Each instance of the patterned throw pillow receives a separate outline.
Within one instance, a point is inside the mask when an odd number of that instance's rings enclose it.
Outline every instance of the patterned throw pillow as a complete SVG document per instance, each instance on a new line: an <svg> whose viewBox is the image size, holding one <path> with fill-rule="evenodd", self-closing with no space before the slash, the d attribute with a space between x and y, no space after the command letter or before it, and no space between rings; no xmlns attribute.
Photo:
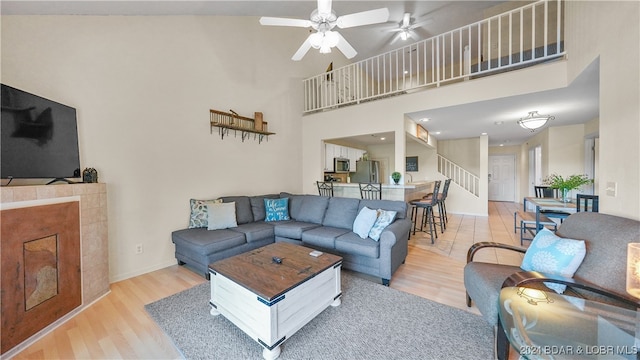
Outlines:
<svg viewBox="0 0 640 360"><path fill-rule="evenodd" d="M363 207L359 213L354 221L353 226L353 232L363 239L367 238L371 229L375 223L377 219L378 215L378 211L371 209L367 207Z"/></svg>
<svg viewBox="0 0 640 360"><path fill-rule="evenodd" d="M279 199L264 199L265 209L266 215L264 221L277 221L290 220L288 204L288 198L281 198Z"/></svg>
<svg viewBox="0 0 640 360"><path fill-rule="evenodd" d="M202 200L190 199L190 217L189 224L188 228L197 228L208 227L208 220L207 205L211 204L222 203L222 199L208 200Z"/></svg>
<svg viewBox="0 0 640 360"><path fill-rule="evenodd" d="M380 238L382 231L390 224L394 221L397 211L391 211L379 209L377 209L378 215L375 223L368 234L371 239L378 241Z"/></svg>
<svg viewBox="0 0 640 360"><path fill-rule="evenodd" d="M582 262L586 253L585 241L569 239L559 237L549 230L545 228L537 233L526 252L520 267L526 271L537 271L543 273L554 275L558 275L571 278ZM545 285L558 293L563 293L566 288L565 285L546 282Z"/></svg>
<svg viewBox="0 0 640 360"><path fill-rule="evenodd" d="M208 225L207 229L210 230L226 229L228 228L237 227L236 212L236 206L235 202L230 202L226 203L219 203L211 204L207 205L208 219Z"/></svg>

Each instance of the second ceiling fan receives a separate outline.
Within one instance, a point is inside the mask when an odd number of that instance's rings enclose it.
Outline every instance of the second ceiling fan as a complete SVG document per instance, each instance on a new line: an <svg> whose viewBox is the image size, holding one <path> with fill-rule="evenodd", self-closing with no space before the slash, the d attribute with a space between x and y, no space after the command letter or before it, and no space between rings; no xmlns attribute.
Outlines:
<svg viewBox="0 0 640 360"><path fill-rule="evenodd" d="M309 35L309 36L292 57L292 60L297 61L301 60L304 56L312 47L320 50L320 53L331 53L331 48L336 47L349 59L355 57L357 52L341 34L332 30L336 26L341 29L365 25L381 23L388 21L389 16L389 12L387 8L383 8L355 13L338 17L332 9L332 0L317 0L318 6L310 15L310 20L270 17L260 17L260 25L279 26L310 27L317 31Z"/></svg>

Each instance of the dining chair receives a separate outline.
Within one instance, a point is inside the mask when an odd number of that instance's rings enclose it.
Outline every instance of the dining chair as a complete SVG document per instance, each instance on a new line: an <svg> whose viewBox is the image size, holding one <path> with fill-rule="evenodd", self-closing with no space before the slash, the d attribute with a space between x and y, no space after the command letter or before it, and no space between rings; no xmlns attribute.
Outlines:
<svg viewBox="0 0 640 360"><path fill-rule="evenodd" d="M333 197L334 195L334 191L333 182L329 182L317 181L317 185L319 193L320 196L324 196Z"/></svg>
<svg viewBox="0 0 640 360"><path fill-rule="evenodd" d="M534 186L535 194L537 198L559 198L558 193L558 189L551 188L547 186ZM559 219L561 223L571 214L567 212L560 211L554 210L540 210L540 213L550 218L555 218Z"/></svg>
<svg viewBox="0 0 640 360"><path fill-rule="evenodd" d="M584 212L599 212L599 196L595 195L577 194L576 199L576 211L579 212L583 211Z"/></svg>
<svg viewBox="0 0 640 360"><path fill-rule="evenodd" d="M359 183L360 193L361 195L361 199L380 200L382 199L382 183Z"/></svg>

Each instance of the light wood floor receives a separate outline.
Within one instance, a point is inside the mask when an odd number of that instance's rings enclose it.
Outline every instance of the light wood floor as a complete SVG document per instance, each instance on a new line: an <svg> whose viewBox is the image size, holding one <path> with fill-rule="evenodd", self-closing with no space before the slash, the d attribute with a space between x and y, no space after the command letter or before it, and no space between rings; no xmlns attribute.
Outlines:
<svg viewBox="0 0 640 360"><path fill-rule="evenodd" d="M182 357L170 341L147 314L144 305L204 282L204 278L176 265L167 268L111 284L111 293L86 309L15 356L15 359L167 359ZM421 233L411 237L409 244L409 254L406 261L394 275L390 287L475 313L478 309L466 307L462 274L467 250L472 243L480 241L492 241L519 245L518 235L513 233L513 213L521 206L515 203L489 202L489 217L450 214L447 230L432 245L426 235ZM522 257L486 249L478 259L502 263L519 264Z"/></svg>

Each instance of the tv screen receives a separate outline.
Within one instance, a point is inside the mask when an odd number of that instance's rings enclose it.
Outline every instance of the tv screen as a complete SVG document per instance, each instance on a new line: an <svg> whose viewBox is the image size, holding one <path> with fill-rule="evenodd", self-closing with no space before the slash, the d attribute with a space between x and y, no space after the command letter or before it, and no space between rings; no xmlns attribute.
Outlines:
<svg viewBox="0 0 640 360"><path fill-rule="evenodd" d="M59 179L80 177L80 168L76 112L73 108L12 87L1 84L1 95L0 102L1 112L0 145L1 149L0 158L0 177L4 179L17 178L50 178Z"/></svg>

